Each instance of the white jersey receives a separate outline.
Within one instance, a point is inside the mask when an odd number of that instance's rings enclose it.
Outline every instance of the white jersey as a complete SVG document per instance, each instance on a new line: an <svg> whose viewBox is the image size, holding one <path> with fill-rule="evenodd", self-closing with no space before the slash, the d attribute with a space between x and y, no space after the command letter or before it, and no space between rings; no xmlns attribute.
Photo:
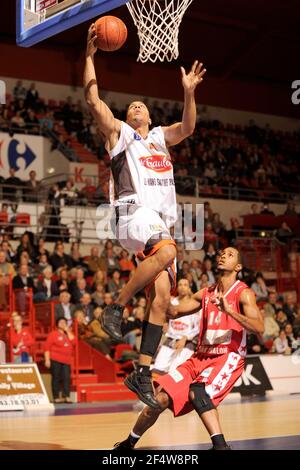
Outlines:
<svg viewBox="0 0 300 470"><path fill-rule="evenodd" d="M111 171L112 175L110 187L110 199L112 204L116 206L127 200L133 200L137 204L149 208L158 212L165 221L168 228L175 224L177 218L176 195L172 161L166 145L163 131L161 127L157 127L150 130L146 139L144 139L130 126L122 121L120 136L118 141L114 148L109 152L111 159Z"/></svg>
<svg viewBox="0 0 300 470"><path fill-rule="evenodd" d="M201 312L196 313L191 315L184 316L173 320L169 320L169 324L168 329L166 335L167 338L176 339L176 340L180 339L185 335L190 342L195 336L199 334L200 330L200 326ZM178 297L174 299L170 302L174 305L179 305L179 301Z"/></svg>

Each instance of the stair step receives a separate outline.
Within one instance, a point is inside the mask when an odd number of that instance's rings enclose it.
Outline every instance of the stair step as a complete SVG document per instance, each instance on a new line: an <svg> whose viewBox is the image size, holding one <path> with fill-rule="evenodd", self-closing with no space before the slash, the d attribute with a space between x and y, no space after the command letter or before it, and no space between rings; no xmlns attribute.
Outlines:
<svg viewBox="0 0 300 470"><path fill-rule="evenodd" d="M78 376L78 383L81 385L85 385L98 384L98 376L95 374L83 374ZM72 379L74 382L75 384L76 380L76 377L72 377Z"/></svg>
<svg viewBox="0 0 300 470"><path fill-rule="evenodd" d="M136 394L127 389L120 391L94 391L86 390L86 394L79 394L79 400L82 401L93 402L126 401L130 400L135 401L137 400Z"/></svg>
<svg viewBox="0 0 300 470"><path fill-rule="evenodd" d="M127 390L127 387L122 383L124 382L105 383L101 383L97 382L99 383L80 383L79 385L79 389L84 388L88 388L92 390L97 389L104 391L114 391Z"/></svg>

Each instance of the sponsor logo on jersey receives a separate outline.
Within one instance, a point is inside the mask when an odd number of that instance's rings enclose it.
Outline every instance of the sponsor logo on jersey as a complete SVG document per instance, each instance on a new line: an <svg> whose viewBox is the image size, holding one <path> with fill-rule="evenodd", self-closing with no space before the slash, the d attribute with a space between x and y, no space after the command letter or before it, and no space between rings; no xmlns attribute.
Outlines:
<svg viewBox="0 0 300 470"><path fill-rule="evenodd" d="M135 132L134 134L134 138L137 142L138 141L142 140L142 138L139 134Z"/></svg>
<svg viewBox="0 0 300 470"><path fill-rule="evenodd" d="M173 168L172 162L164 155L150 155L152 156L141 157L139 160L142 165L148 169L152 170L159 173L166 172L172 170Z"/></svg>

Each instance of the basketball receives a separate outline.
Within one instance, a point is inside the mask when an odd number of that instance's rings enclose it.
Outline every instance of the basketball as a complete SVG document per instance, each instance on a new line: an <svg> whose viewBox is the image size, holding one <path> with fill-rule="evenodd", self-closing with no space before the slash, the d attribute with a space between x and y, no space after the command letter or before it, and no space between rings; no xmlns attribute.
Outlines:
<svg viewBox="0 0 300 470"><path fill-rule="evenodd" d="M104 51L115 51L121 48L125 42L127 38L127 28L123 21L117 17L113 16L105 16L100 18L95 22L96 30L97 35L96 44L98 48Z"/></svg>

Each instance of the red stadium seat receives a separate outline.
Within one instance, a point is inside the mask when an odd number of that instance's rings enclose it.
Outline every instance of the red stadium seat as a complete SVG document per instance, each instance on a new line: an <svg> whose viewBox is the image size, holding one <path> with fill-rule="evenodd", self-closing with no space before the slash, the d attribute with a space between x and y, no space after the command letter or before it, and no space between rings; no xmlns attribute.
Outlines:
<svg viewBox="0 0 300 470"><path fill-rule="evenodd" d="M30 225L30 215L27 213L20 213L16 215L16 224L21 225Z"/></svg>
<svg viewBox="0 0 300 470"><path fill-rule="evenodd" d="M8 224L8 213L6 212L0 212L0 225L7 224Z"/></svg>

